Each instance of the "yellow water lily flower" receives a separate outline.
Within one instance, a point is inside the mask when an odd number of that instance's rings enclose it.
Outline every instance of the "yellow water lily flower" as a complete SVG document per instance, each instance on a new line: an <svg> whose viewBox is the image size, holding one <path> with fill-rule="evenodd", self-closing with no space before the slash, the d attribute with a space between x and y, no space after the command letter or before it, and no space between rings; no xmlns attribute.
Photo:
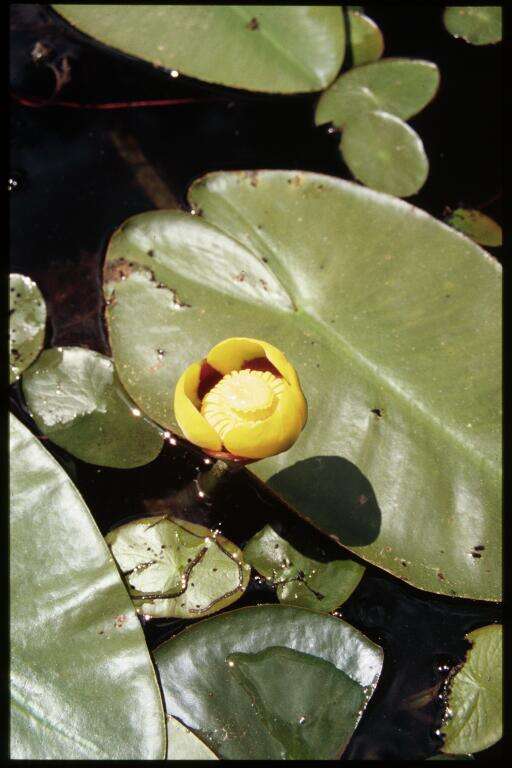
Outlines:
<svg viewBox="0 0 512 768"><path fill-rule="evenodd" d="M204 360L190 365L181 376L176 386L174 401L175 416L184 436L207 452L233 458L260 459L285 451L296 441L307 420L307 406L296 371L281 351L267 342L255 339L235 337L224 340L212 348Z"/></svg>

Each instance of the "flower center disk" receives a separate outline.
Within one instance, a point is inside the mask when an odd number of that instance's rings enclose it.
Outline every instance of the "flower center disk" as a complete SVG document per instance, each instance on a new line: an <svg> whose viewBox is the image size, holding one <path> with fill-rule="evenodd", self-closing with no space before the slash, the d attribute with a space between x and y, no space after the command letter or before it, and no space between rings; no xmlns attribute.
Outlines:
<svg viewBox="0 0 512 768"><path fill-rule="evenodd" d="M204 417L222 438L232 429L241 424L259 423L272 415L285 388L285 382L268 371L245 370L234 371L224 376L204 397L201 406L201 412Z"/></svg>

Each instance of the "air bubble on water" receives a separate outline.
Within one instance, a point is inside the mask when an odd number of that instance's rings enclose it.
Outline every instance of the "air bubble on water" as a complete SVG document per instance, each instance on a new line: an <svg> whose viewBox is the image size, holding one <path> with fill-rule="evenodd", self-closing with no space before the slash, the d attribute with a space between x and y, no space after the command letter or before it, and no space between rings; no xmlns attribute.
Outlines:
<svg viewBox="0 0 512 768"><path fill-rule="evenodd" d="M179 77L179 72L177 70L173 69L174 70L171 70L170 74L172 78L176 78Z"/></svg>
<svg viewBox="0 0 512 768"><path fill-rule="evenodd" d="M301 716L298 721L300 725L304 724L305 720L306 722L306 718L305 716Z"/></svg>
<svg viewBox="0 0 512 768"><path fill-rule="evenodd" d="M208 465L212 463L212 460L209 458L205 458L204 461L204 463Z"/></svg>
<svg viewBox="0 0 512 768"><path fill-rule="evenodd" d="M227 662L229 667L234 667L235 665L234 661L230 660L228 660L228 662Z"/></svg>
<svg viewBox="0 0 512 768"><path fill-rule="evenodd" d="M200 490L198 492L198 497L201 498L205 498L206 494L204 491Z"/></svg>
<svg viewBox="0 0 512 768"><path fill-rule="evenodd" d="M337 130L333 127L331 126L327 129L327 133L330 134L334 134L336 131Z"/></svg>
<svg viewBox="0 0 512 768"><path fill-rule="evenodd" d="M137 408L133 408L132 411L132 415L136 417L140 417L141 415L141 411Z"/></svg>
<svg viewBox="0 0 512 768"><path fill-rule="evenodd" d="M177 446L177 442L176 438L172 437L170 437L169 441L171 445L175 446L176 444Z"/></svg>

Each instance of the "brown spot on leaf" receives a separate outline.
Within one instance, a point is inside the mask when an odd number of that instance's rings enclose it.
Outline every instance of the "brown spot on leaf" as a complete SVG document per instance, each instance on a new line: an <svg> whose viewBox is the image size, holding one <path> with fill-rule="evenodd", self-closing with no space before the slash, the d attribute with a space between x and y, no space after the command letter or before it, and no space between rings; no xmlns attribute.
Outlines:
<svg viewBox="0 0 512 768"><path fill-rule="evenodd" d="M374 414L379 418L381 418L383 415L383 410L380 408L374 408L370 411Z"/></svg>
<svg viewBox="0 0 512 768"><path fill-rule="evenodd" d="M118 616L117 616L114 621L114 627L117 629L121 629L127 621L127 616L123 614Z"/></svg>
<svg viewBox="0 0 512 768"><path fill-rule="evenodd" d="M257 18L253 17L246 25L249 30L254 31L259 29L259 23Z"/></svg>
<svg viewBox="0 0 512 768"><path fill-rule="evenodd" d="M104 282L119 282L125 279L132 274L134 270L133 265L123 258L120 258L113 261L106 262L104 268Z"/></svg>
<svg viewBox="0 0 512 768"><path fill-rule="evenodd" d="M445 579L445 577L444 575L440 570L437 574L438 579L443 580Z"/></svg>

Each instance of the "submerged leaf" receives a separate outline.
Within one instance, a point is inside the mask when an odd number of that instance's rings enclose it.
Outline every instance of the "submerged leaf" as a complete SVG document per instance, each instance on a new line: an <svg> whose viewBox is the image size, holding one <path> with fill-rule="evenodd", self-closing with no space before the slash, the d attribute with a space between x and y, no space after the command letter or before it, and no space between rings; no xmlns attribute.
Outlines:
<svg viewBox="0 0 512 768"><path fill-rule="evenodd" d="M458 208L446 219L446 223L469 237L474 241L482 245L493 247L498 247L502 245L502 228L491 218L477 210Z"/></svg>
<svg viewBox="0 0 512 768"><path fill-rule="evenodd" d="M386 58L379 61L354 68L343 74L323 93L318 102L315 114L315 124L320 125L330 122L338 128L342 128L348 121L366 111L381 110L395 115L403 120L407 120L422 110L434 97L438 89L440 78L439 71L436 65L427 61L403 58Z"/></svg>
<svg viewBox="0 0 512 768"><path fill-rule="evenodd" d="M425 182L428 175L429 165L422 141L414 130L398 117L381 111L373 111L351 118L344 128L340 146L344 160L355 178L373 189L400 197L408 197L418 192Z"/></svg>
<svg viewBox="0 0 512 768"><path fill-rule="evenodd" d="M120 569L124 574L138 613L148 618L170 617L197 618L211 614L238 600L246 589L250 576L250 566L244 563L241 552L232 542L204 527L181 520L161 516L139 519L121 526L107 534L106 539Z"/></svg>
<svg viewBox="0 0 512 768"><path fill-rule="evenodd" d="M248 90L275 93L288 93L318 91L328 86L336 76L343 62L345 44L342 12L339 7L258 5L85 5L55 4L54 8L68 21L81 31L118 50L170 70L173 77L183 74L211 83Z"/></svg>
<svg viewBox="0 0 512 768"><path fill-rule="evenodd" d="M72 347L66 348L60 347L43 351L37 363L23 375L23 392L29 409L39 429L55 443L83 461L104 466L123 468L137 467L149 463L159 454L163 444L163 437L159 429L141 414L125 393L110 359L99 353L86 349Z"/></svg>
<svg viewBox="0 0 512 768"><path fill-rule="evenodd" d="M168 747L167 756L167 760L218 760L217 756L189 729L184 726L180 721L168 715L167 720Z"/></svg>
<svg viewBox="0 0 512 768"><path fill-rule="evenodd" d="M474 630L466 636L472 646L461 669L454 675L448 701L447 720L442 730L445 736L443 751L451 754L479 752L491 746L501 739L503 732L502 712L503 706L503 686L502 673L503 657L502 638L503 634L501 625L493 624Z"/></svg>
<svg viewBox="0 0 512 768"><path fill-rule="evenodd" d="M191 361L199 360L220 340L234 335L266 339L283 351L297 371L308 403L309 421L295 445L286 453L254 463L250 469L307 518L359 556L418 587L444 594L491 600L501 598L500 494L501 490L501 304L501 266L484 250L421 210L392 197L329 176L293 171L213 172L193 184L188 197L201 216L159 210L131 218L112 237L105 260L105 298L115 289L116 300L106 310L111 349L122 382L142 410L168 429L175 428L171 405L176 381ZM154 377L148 365L158 347L166 348L165 375ZM112 268L123 255L134 264L126 280L111 280ZM226 253L237 255L236 268L226 267ZM176 307L175 296L190 307ZM143 272L152 261L151 279Z"/></svg>
<svg viewBox="0 0 512 768"><path fill-rule="evenodd" d="M276 585L278 598L281 603L314 609L327 613L332 612L347 600L359 583L364 573L365 568L355 561L346 559L327 562L319 562L300 553L288 542L279 536L270 525L266 525L263 529L253 536L243 550L245 560L269 581Z"/></svg>
<svg viewBox="0 0 512 768"><path fill-rule="evenodd" d="M354 628L339 619L313 611L277 605L262 605L228 612L194 625L157 648L155 655L168 714L178 718L203 739L221 759L334 759L343 752L375 688L382 666L382 651Z"/></svg>
<svg viewBox="0 0 512 768"><path fill-rule="evenodd" d="M11 658L10 662L11 718L11 758L28 760L67 759L108 760L135 759L163 759L166 749L165 721L157 681L140 624L105 542L79 493L60 466L31 433L11 415L10 420L10 564Z"/></svg>
<svg viewBox="0 0 512 768"><path fill-rule="evenodd" d="M444 24L448 32L456 38L461 37L467 42L476 45L486 45L500 42L502 38L502 6L452 6L446 8L443 15Z"/></svg>
<svg viewBox="0 0 512 768"><path fill-rule="evenodd" d="M348 11L350 29L349 36L350 45L352 56L353 66L358 66L376 61L382 56L384 49L384 40L381 31L374 21L362 13L352 10Z"/></svg>
<svg viewBox="0 0 512 768"><path fill-rule="evenodd" d="M46 317L46 305L38 287L29 277L17 274L10 274L9 279L10 288L9 299L9 383L16 381L38 355L44 344Z"/></svg>

